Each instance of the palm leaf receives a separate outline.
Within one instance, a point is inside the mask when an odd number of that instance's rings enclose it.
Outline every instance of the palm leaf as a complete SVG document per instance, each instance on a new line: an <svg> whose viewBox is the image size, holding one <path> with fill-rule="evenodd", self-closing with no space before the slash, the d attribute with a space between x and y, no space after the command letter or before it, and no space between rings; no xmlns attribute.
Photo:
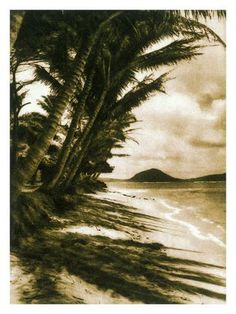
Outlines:
<svg viewBox="0 0 236 314"><path fill-rule="evenodd" d="M176 40L162 48L152 52L143 55L137 58L133 63L134 69L145 70L152 70L156 69L161 66L166 65L171 65L179 63L181 61L187 61L192 59L192 58L203 54L198 49L205 47L202 45L192 45L195 39L191 38L193 39L188 39Z"/></svg>
<svg viewBox="0 0 236 314"><path fill-rule="evenodd" d="M58 93L59 90L62 86L60 82L46 70L43 66L37 65L36 64L34 74L35 80L40 81L51 88L54 92L54 93Z"/></svg>
<svg viewBox="0 0 236 314"><path fill-rule="evenodd" d="M165 82L170 79L168 76L169 72L163 74L156 79L152 82L136 90L132 90L124 95L114 106L114 110L113 108L112 113L116 116L125 111L129 111L136 107L140 105L151 96L154 92L158 92L165 93L164 86Z"/></svg>

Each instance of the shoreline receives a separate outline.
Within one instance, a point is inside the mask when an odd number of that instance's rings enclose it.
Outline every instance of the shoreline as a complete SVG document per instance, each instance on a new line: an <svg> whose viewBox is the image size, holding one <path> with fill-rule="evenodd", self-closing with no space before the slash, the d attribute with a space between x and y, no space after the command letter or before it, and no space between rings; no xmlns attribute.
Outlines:
<svg viewBox="0 0 236 314"><path fill-rule="evenodd" d="M23 269L24 276L29 279L27 297L24 301L20 298L19 280L14 276L16 290L10 299L19 303L90 303L94 294L97 303L175 303L223 303L225 298L224 279L224 268L196 258L200 254L179 246L172 247L163 241L169 237L180 239L174 233L171 237L171 232L181 232L177 230L171 230L171 222L157 215L151 215L151 209L142 212L143 202L138 209L135 205L135 197L129 197L133 201L125 204L119 199L108 200L109 192L103 193L99 192L96 196L83 196L78 203L70 210L54 216L54 220L60 221L60 227L49 229L41 235L27 241L20 252L13 252L18 260L12 263L12 272L18 267ZM56 286L51 287L52 291L42 293L38 282L42 280L43 272L49 274L47 280L52 276ZM45 251L47 255L47 262L40 260L40 256L45 256ZM58 257L53 252L58 249ZM128 197L123 195L126 201ZM142 200L146 203L150 200Z"/></svg>
<svg viewBox="0 0 236 314"><path fill-rule="evenodd" d="M161 219L166 220L167 225L170 223L176 223L185 227L190 231L189 235L194 237L200 240L207 241L213 241L218 246L225 248L225 241L220 239L209 233L206 235L202 234L199 228L188 222L177 218L182 215L179 214L185 209L178 206L172 204L164 199L160 197L148 197L139 197L133 194L126 194L119 191L112 191L112 190L108 192L99 192L95 197L123 204L124 205L138 209L141 212L152 215ZM215 223L206 218L201 218L202 222L209 224L213 224ZM219 225L215 226L225 232L225 230Z"/></svg>

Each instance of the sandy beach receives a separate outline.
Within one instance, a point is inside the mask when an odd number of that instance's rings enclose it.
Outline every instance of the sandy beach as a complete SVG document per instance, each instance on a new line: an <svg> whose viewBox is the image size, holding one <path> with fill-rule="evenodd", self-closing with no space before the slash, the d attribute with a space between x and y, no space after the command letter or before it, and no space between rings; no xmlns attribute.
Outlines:
<svg viewBox="0 0 236 314"><path fill-rule="evenodd" d="M131 303L221 303L225 301L225 245L223 231L210 220L187 214L184 209L164 200L163 197L145 197L142 190L130 190L114 189L109 185L109 191L80 197L77 205L53 216L52 219L56 224L41 234L33 236L24 242L21 251L12 252L11 271L12 275L11 290L11 303L101 303L105 304L118 303L126 304Z"/></svg>

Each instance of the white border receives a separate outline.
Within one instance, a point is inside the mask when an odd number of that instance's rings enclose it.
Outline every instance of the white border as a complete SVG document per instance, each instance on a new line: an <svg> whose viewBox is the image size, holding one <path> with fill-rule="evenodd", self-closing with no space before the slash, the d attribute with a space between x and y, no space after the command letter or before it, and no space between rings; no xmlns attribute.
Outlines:
<svg viewBox="0 0 236 314"><path fill-rule="evenodd" d="M203 313L235 313L236 283L236 210L235 206L236 184L236 107L235 101L236 97L235 61L236 57L236 16L234 8L234 0L167 0L163 1L153 0L117 0L112 2L112 0L40 0L36 1L28 0L1 0L0 7L0 19L1 41L0 60L1 92L0 115L0 136L1 168L0 172L1 178L1 224L0 228L1 236L0 281L0 305L1 313L41 313L42 311L46 313L76 313L79 311L83 313L93 312L100 313L109 312L131 311L142 313L147 310L154 313L157 311L171 313ZM11 9L91 9L185 9L227 9L227 178L227 295L227 303L223 305L134 305L129 306L125 305L10 305L9 302L9 104L9 40L9 10Z"/></svg>
<svg viewBox="0 0 236 314"><path fill-rule="evenodd" d="M197 0L193 1L189 0L167 0L163 1L153 0L129 0L131 1L123 0L116 1L106 0L88 0L84 1L76 0L59 0L55 1L43 0L38 1L26 0L10 0L4 5L11 9L49 9L47 10L54 9L52 10L59 9L81 9L89 9L93 10L98 9L135 9L133 10L144 9L221 9L226 7L231 2L227 0Z"/></svg>

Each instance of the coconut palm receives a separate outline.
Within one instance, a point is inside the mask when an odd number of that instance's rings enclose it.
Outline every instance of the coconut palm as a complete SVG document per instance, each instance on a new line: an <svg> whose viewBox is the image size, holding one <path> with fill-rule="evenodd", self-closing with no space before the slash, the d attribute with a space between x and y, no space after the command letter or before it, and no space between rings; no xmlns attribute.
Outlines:
<svg viewBox="0 0 236 314"><path fill-rule="evenodd" d="M133 36L131 36L132 42L131 56L126 54L126 64L120 60L113 62L114 66L112 70L117 69L117 65L122 64L122 68L118 73L112 73L112 78L114 76L113 85L107 94L108 96L104 102L106 105L106 111L109 111L109 99L111 104L116 100L127 86L130 83L135 80L135 72L145 70L152 70L164 65L175 64L183 60L188 60L201 53L197 50L202 46L192 45L192 44L206 36L206 27L200 23L195 21L192 25L191 30L189 25L192 24L187 19L180 16L175 23L171 34L170 27L170 21L168 24L167 31L168 35L164 31L164 23L160 23L159 28L157 27L156 32L150 29L146 32L146 38L144 33L137 35L138 40L136 44L136 50L134 50L134 46ZM83 144L90 145L86 141L86 137L90 138L89 134L92 129L92 123L94 123L102 106L95 107L93 116L81 139L77 141L67 164L67 171L70 172L67 185L71 182L82 161L85 149L82 148ZM158 50L140 56L140 52L144 51L145 47L149 47L150 45L159 41L163 36L172 36L178 34L184 34L187 38L176 40ZM125 40L126 50L130 43L126 36ZM182 23L181 31L177 30L175 26L179 26L179 23ZM209 33L215 39L219 39L210 30ZM138 33L137 26L134 27L136 35ZM122 53L118 50L117 56L122 56ZM155 14L151 15L152 18L157 16ZM150 33L155 35L150 37ZM143 25L142 26L141 31L143 31ZM131 97L135 95L127 95ZM153 82L152 86L156 85ZM128 97L122 101L124 102ZM138 93L134 94L138 96Z"/></svg>
<svg viewBox="0 0 236 314"><path fill-rule="evenodd" d="M155 91L159 91L163 92L163 84L166 79L166 74L162 75L156 79L151 80L150 84L139 83L134 90L124 95L119 101L112 103L111 100L116 100L120 97L117 93L116 98L114 94L115 89L113 85L117 86L117 80L124 78L127 85L135 79L127 80L127 72L132 72L131 67L137 71L139 69L143 70L159 68L161 66L175 63L182 60L187 60L199 54L198 50L200 46L192 46L193 39L189 39L175 42L157 51L140 56L130 62L130 64L126 66L126 71L123 69L117 73L109 74L112 78L110 90L107 93L108 97L102 102L98 102L95 106L92 117L90 119L84 131L82 136L75 144L67 164L67 168L69 173L66 186L68 186L72 181L81 164L85 150L84 146L89 145L86 139L90 139L90 135L93 125L98 117L103 106L105 106L104 111L109 113L113 111L113 106L118 107L123 105L128 102L131 97L136 99L136 106L140 104L147 99L149 95ZM122 109L129 111L126 106ZM119 87L115 90L119 93ZM109 97L111 93L113 97ZM134 103L132 103L133 107Z"/></svg>
<svg viewBox="0 0 236 314"><path fill-rule="evenodd" d="M45 113L32 112L26 113L20 116L18 120L17 135L16 148L16 154L18 165L21 165L24 160L27 156L30 147L36 142L46 123L48 116L52 110L52 103L55 96L44 96L42 100L38 101L38 105L43 109ZM59 150L60 152L63 143L66 132L66 126L59 126L57 133L51 142L47 152L36 170L34 176L39 171L37 170L43 171L43 178L49 180L49 175L55 167L55 163L58 158Z"/></svg>
<svg viewBox="0 0 236 314"><path fill-rule="evenodd" d="M120 12L115 13L110 15L106 20L101 23L95 33L91 37L87 46L85 50L79 51L76 55L73 62L73 70L71 74L64 84L63 87L58 94L54 102L54 109L51 113L48 118L47 124L44 130L38 140L36 144L31 147L24 164L20 167L16 167L14 174L14 181L11 183L15 191L15 198L19 193L22 185L30 180L30 179L37 169L49 146L51 141L55 135L62 116L64 112L67 105L71 100L74 95L76 89L80 88L79 84L89 55L94 48L95 50L95 45L102 32L107 26Z"/></svg>
<svg viewBox="0 0 236 314"><path fill-rule="evenodd" d="M194 45L195 42L207 37L216 40L220 39L210 30L196 19L200 17L211 16L213 12L205 11L190 12L191 17L187 17L178 11L136 11L115 12L103 11L101 12L78 12L80 39L69 57L75 54L65 79L60 79L61 86L53 104L53 109L50 114L44 129L37 142L30 149L24 164L16 169L14 174L15 180L13 184L16 189L20 189L21 185L28 181L34 173L42 159L55 135L63 113L76 94L85 94L86 81L94 70L95 76L92 83L97 82L96 86L87 87L88 92L82 107L86 105L86 109L90 113L88 121L79 140L73 148L69 150L75 130L71 134L69 139L65 144L66 158L60 161L67 162L66 173L68 174L67 185L72 181L84 157L84 153L92 141L92 130L101 112L108 116L120 99L129 85L135 83L137 71L156 69L164 65L175 64L183 60L187 60L199 54L200 45ZM165 38L172 38L172 42L164 47L152 52L146 53L146 49L155 44L159 43ZM98 64L88 68L89 58L100 52L103 60ZM221 17L225 13L221 11L216 13ZM39 58L43 59L44 53L40 52ZM59 27L59 34L62 28L64 32L66 27ZM175 40L176 36L181 36L181 40ZM88 25L92 25L92 31L89 31ZM104 80L104 71L108 74ZM71 27L70 23L66 24L64 19L64 24ZM76 167L69 171L72 165ZM53 41L54 37L47 37ZM78 111L78 117L82 113Z"/></svg>

